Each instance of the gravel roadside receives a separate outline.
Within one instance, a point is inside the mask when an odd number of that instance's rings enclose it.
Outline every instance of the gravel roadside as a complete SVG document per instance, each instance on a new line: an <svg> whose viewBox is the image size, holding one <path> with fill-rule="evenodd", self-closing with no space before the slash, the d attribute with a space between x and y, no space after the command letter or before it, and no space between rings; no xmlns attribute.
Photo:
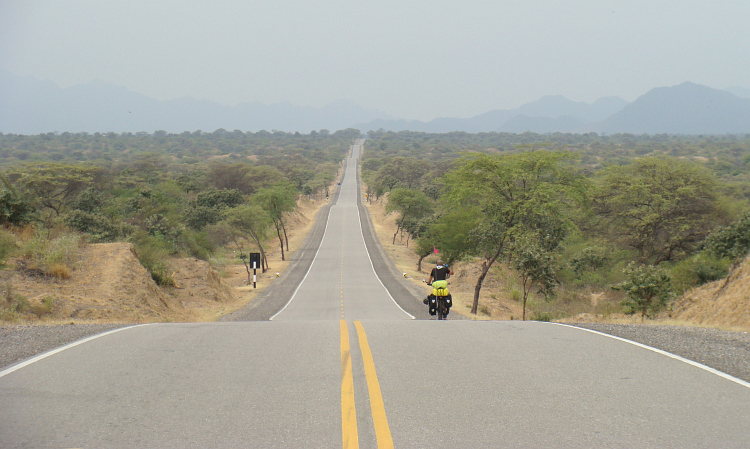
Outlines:
<svg viewBox="0 0 750 449"><path fill-rule="evenodd" d="M649 325L603 324L595 323L575 323L571 325L597 331L640 343L669 352L711 367L743 380L750 382L750 332L731 332L707 328ZM127 324L69 324L67 325L26 325L0 326L0 369L4 368L39 354L96 334L127 326Z"/></svg>
<svg viewBox="0 0 750 449"><path fill-rule="evenodd" d="M99 333L127 326L127 324L68 324L66 325L22 325L0 326L0 370L34 356Z"/></svg>
<svg viewBox="0 0 750 449"><path fill-rule="evenodd" d="M665 351L702 364L718 370L742 380L750 382L750 332L734 332L708 328L655 325L612 324L590 323L564 323L575 326L589 329L619 337Z"/></svg>

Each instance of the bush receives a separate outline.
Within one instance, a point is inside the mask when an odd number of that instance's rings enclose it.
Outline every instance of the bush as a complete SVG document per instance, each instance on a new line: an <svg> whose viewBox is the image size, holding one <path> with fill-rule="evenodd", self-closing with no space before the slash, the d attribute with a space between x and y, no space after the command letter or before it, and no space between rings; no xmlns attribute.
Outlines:
<svg viewBox="0 0 750 449"><path fill-rule="evenodd" d="M0 230L0 267L4 266L5 260L14 253L17 249L16 239L15 235L3 230Z"/></svg>
<svg viewBox="0 0 750 449"><path fill-rule="evenodd" d="M206 232L185 232L183 238L189 254L191 256L201 260L207 260L209 259L214 248L209 239Z"/></svg>
<svg viewBox="0 0 750 449"><path fill-rule="evenodd" d="M138 260L142 265L150 274L155 283L160 286L175 286L175 279L171 276L169 268L166 262L169 256L169 252L163 239L152 236L140 229L131 236L131 240L135 247Z"/></svg>
<svg viewBox="0 0 750 449"><path fill-rule="evenodd" d="M719 229L711 233L704 241L704 247L706 251L721 258L729 258L734 262L738 262L745 258L750 250L750 211L728 226Z"/></svg>
<svg viewBox="0 0 750 449"><path fill-rule="evenodd" d="M81 239L79 235L75 234L64 234L51 240L37 233L34 237L22 244L21 252L25 260L27 269L38 270L44 274L57 277L61 279L68 278L74 264L77 258L81 245Z"/></svg>
<svg viewBox="0 0 750 449"><path fill-rule="evenodd" d="M612 288L624 291L628 297L622 303L625 313L631 314L640 311L643 319L647 314L652 315L660 311L674 295L674 290L671 284L671 278L667 271L661 267L648 265L637 265L631 262L623 271L626 277L625 281Z"/></svg>
<svg viewBox="0 0 750 449"><path fill-rule="evenodd" d="M22 225L30 222L33 218L35 210L29 201L19 197L15 192L4 189L0 193L0 224Z"/></svg>
<svg viewBox="0 0 750 449"><path fill-rule="evenodd" d="M724 278L727 274L729 263L729 259L716 257L708 253L704 252L676 264L671 270L674 285L678 293L682 293L691 288L700 286L710 282Z"/></svg>
<svg viewBox="0 0 750 449"><path fill-rule="evenodd" d="M92 242L105 242L114 241L122 236L122 231L103 215L99 213L93 213L80 210L74 210L66 216L64 221L67 226L76 231L90 235Z"/></svg>
<svg viewBox="0 0 750 449"><path fill-rule="evenodd" d="M610 260L610 257L608 253L604 248L596 247L586 247L572 258L569 264L572 271L577 275L579 279L587 272L600 270L607 265Z"/></svg>
<svg viewBox="0 0 750 449"><path fill-rule="evenodd" d="M530 320L535 321L550 322L553 318L551 314L549 313L543 312L539 312L541 313L536 313L531 315Z"/></svg>

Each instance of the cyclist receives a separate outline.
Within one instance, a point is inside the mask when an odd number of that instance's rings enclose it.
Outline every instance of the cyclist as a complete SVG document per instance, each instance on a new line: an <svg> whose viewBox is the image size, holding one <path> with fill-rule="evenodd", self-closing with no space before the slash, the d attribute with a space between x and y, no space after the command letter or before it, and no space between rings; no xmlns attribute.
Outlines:
<svg viewBox="0 0 750 449"><path fill-rule="evenodd" d="M447 280L449 276L455 273L448 266L444 264L442 260L438 260L435 268L433 268L428 279L427 284L431 285L433 281L443 281Z"/></svg>
<svg viewBox="0 0 750 449"><path fill-rule="evenodd" d="M427 284L433 286L433 293L424 300L425 304L430 304L430 314L434 315L437 313L439 321L445 319L452 304L452 299L447 289L448 285L447 278L454 273L448 266L444 265L442 260L438 260L435 268L431 272Z"/></svg>

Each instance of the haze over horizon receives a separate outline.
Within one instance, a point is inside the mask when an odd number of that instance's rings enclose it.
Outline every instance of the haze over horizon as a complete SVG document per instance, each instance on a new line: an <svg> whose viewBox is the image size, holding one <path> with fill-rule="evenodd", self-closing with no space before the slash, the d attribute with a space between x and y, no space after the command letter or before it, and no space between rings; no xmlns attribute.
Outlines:
<svg viewBox="0 0 750 449"><path fill-rule="evenodd" d="M187 4L174 0L114 3L85 0L74 2L0 0L0 71L52 81L63 88L100 80L161 100L191 97L231 105L252 102L320 107L343 99L405 119L426 121L439 117L472 117L492 110L515 108L548 95L562 95L570 99L590 103L607 96L620 96L629 102L656 86L671 86L689 81L721 89L736 86L750 87L750 36L744 24L750 22L750 4L725 1L582 1L564 4L550 0L533 2L425 0L367 2L359 0L308 3L297 0L226 2L211 4Z"/></svg>

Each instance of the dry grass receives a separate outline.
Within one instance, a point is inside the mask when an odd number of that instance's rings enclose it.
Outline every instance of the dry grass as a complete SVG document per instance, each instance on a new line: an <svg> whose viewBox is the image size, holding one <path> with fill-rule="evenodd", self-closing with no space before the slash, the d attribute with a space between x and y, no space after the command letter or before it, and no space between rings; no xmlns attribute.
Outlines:
<svg viewBox="0 0 750 449"><path fill-rule="evenodd" d="M268 243L269 272L262 274L258 269L257 290L247 285L247 275L244 267L231 251L218 259L224 262L215 269L207 262L191 258L167 260L167 273L176 281L173 287L158 287L137 259L130 243L90 244L81 248L75 238L65 238L53 243L38 236L31 230L18 230L24 236L20 239L27 270L8 269L0 272L0 286L5 286L5 294L0 297L0 321L19 323L63 324L68 323L94 323L201 322L214 321L245 306L276 279L276 273L282 273L289 265L289 261L282 261L277 240ZM300 246L313 224L315 215L328 201L300 199L298 211L289 219L288 233L290 254Z"/></svg>
<svg viewBox="0 0 750 449"><path fill-rule="evenodd" d="M728 327L733 328L750 329L750 258L747 258L741 265L731 272L727 278L713 282L689 291L673 304L672 309L663 319L694 323L699 325Z"/></svg>

